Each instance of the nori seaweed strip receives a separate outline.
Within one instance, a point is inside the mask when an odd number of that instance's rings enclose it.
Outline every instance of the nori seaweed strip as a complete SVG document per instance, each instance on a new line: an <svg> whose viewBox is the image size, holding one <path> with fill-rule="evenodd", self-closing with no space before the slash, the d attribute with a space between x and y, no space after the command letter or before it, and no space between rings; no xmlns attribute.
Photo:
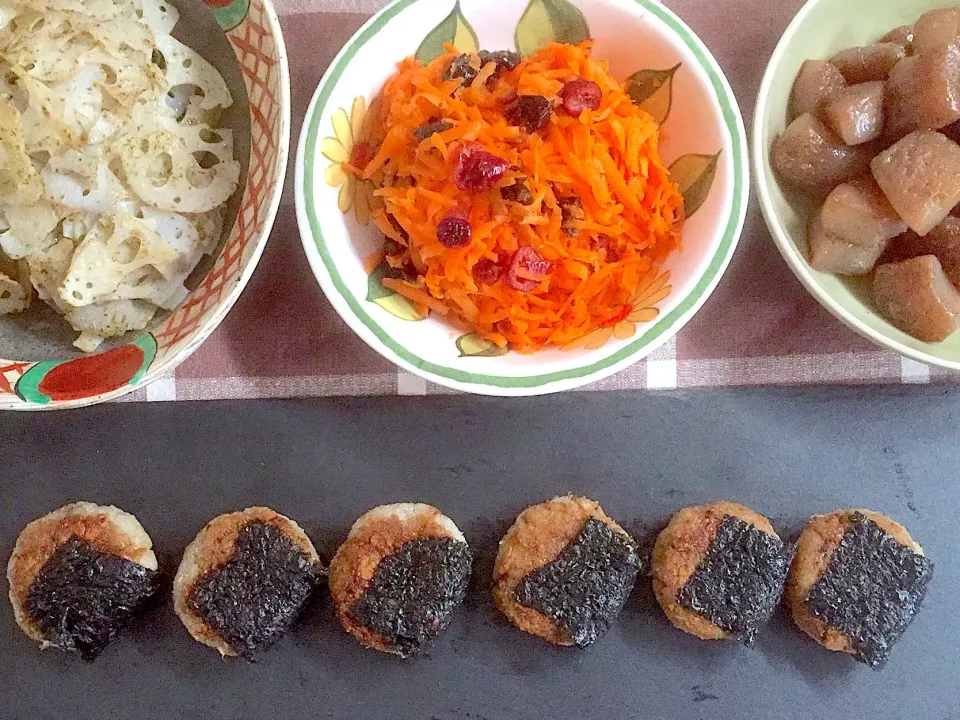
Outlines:
<svg viewBox="0 0 960 720"><path fill-rule="evenodd" d="M721 523L704 557L694 573L678 593L677 600L680 605L691 610L746 644L751 644L757 633L768 621L780 601L793 555L793 548L778 538L762 531L751 524L728 515Z"/></svg>
<svg viewBox="0 0 960 720"><path fill-rule="evenodd" d="M619 614L634 586L641 563L634 542L597 519L589 518L578 535L554 560L533 572L523 579L516 589L516 599L522 605L541 612L560 626L578 647L587 647L602 637Z"/></svg>
<svg viewBox="0 0 960 720"><path fill-rule="evenodd" d="M918 611L933 573L933 563L927 558L902 545L873 521L860 513L854 513L848 521L846 533L831 558L826 573L812 588L805 602L812 614L848 638L853 645L858 660L874 668L880 668L888 660L892 647L903 634Z"/></svg>
<svg viewBox="0 0 960 720"><path fill-rule="evenodd" d="M396 552L380 561L367 588L349 612L355 620L385 638L402 657L417 655L428 642L441 633L450 624L453 610L465 600L470 577L473 555L467 544L450 538L435 537L418 539L406 543Z"/></svg>
<svg viewBox="0 0 960 720"><path fill-rule="evenodd" d="M28 589L25 608L48 642L64 650L79 652L85 660L92 661L120 632L160 588L161 580L160 574L128 559L102 551L77 536L73 536L54 552L42 567Z"/></svg>
<svg viewBox="0 0 960 720"><path fill-rule="evenodd" d="M262 521L253 521L244 526L238 534L232 559L224 565L209 572L197 580L188 598L190 607L243 658L253 662L256 655L283 637L299 615L322 574L322 568L308 557L299 546L273 525Z"/></svg>

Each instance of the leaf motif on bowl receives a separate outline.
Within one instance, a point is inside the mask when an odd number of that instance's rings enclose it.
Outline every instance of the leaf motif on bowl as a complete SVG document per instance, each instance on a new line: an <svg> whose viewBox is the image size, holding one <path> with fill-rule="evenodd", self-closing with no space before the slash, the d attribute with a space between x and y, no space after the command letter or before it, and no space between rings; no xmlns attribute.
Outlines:
<svg viewBox="0 0 960 720"><path fill-rule="evenodd" d="M509 352L508 348L499 346L492 341L482 337L474 332L460 337L456 342L461 358L474 357L497 357L505 355Z"/></svg>
<svg viewBox="0 0 960 720"><path fill-rule="evenodd" d="M524 55L528 56L547 46L551 42L570 44L578 44L590 38L589 25L583 13L568 0L531 0L519 22L515 34L516 49Z"/></svg>
<svg viewBox="0 0 960 720"><path fill-rule="evenodd" d="M101 353L64 362L52 361L41 362L31 366L17 381L15 390L23 401L39 404L44 404L89 398L115 391L127 385L134 385L141 381L156 358L158 347L155 337L149 333L145 333L129 344Z"/></svg>
<svg viewBox="0 0 960 720"><path fill-rule="evenodd" d="M657 70L647 69L638 71L627 80L626 91L636 105L650 114L661 125L668 119L672 108L674 81L675 75L683 64L678 64L674 67L664 70Z"/></svg>
<svg viewBox="0 0 960 720"><path fill-rule="evenodd" d="M377 266L368 276L368 290L366 300L376 304L393 316L408 322L417 322L425 319L428 315L421 312L412 301L383 286L382 280L394 271L384 259Z"/></svg>
<svg viewBox="0 0 960 720"><path fill-rule="evenodd" d="M713 155L693 154L685 155L676 160L669 168L669 173L672 180L677 183L680 192L684 199L685 214L687 218L693 216L702 206L707 198L715 180L721 151Z"/></svg>
<svg viewBox="0 0 960 720"><path fill-rule="evenodd" d="M250 0L204 0L205 4L212 9L214 17L221 28L225 31L231 30L239 25L246 17L249 11L250 4Z"/></svg>
<svg viewBox="0 0 960 720"><path fill-rule="evenodd" d="M462 53L479 52L479 41L475 31L463 14L460 5L460 0L457 0L452 12L435 28L430 32L421 44L415 56L418 61L426 64L446 53L445 45L449 43Z"/></svg>

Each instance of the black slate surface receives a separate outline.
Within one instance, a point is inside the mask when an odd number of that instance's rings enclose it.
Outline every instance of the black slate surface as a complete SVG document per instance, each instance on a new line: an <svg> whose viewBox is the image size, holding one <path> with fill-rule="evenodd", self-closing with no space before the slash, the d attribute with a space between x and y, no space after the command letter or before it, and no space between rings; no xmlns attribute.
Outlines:
<svg viewBox="0 0 960 720"><path fill-rule="evenodd" d="M254 665L221 661L215 652L192 642L165 601L90 664L49 651L41 654L14 626L9 605L0 601L0 717L4 720L285 720L295 718L423 720L699 720L755 718L838 720L852 718L955 720L960 716L960 621L956 607L960 580L960 393L932 389L751 391L578 395L520 401L449 398L115 406L65 414L0 415L1 463L0 548L5 558L24 523L72 499L114 503L138 515L155 540L164 570L174 571L181 549L217 513L263 502L299 520L327 561L355 518L372 505L408 499L435 503L458 522L479 555L468 601L426 657L404 662L360 649L339 627L326 600L309 609L301 626ZM511 628L489 601L489 575L497 541L523 507L568 490L590 495L643 542L681 506L719 499L741 501L770 516L783 536L794 540L809 514L848 506L873 508L901 520L937 563L937 573L920 614L881 673L818 648L778 613L753 648L701 642L669 627L644 582L610 632L588 651L556 650Z"/></svg>

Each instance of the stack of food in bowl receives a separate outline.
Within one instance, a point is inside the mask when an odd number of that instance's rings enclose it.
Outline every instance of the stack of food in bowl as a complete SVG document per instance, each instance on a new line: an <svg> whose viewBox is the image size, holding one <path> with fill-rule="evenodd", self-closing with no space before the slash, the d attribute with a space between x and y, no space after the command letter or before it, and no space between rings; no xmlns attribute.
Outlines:
<svg viewBox="0 0 960 720"><path fill-rule="evenodd" d="M361 338L404 369L455 389L488 394L523 395L559 391L599 380L643 358L673 336L705 302L730 260L744 222L748 191L742 123L733 94L706 48L675 16L655 1L451 3L412 0L392 4L350 42L323 79L306 117L297 166L298 215L306 252L326 296Z"/></svg>
<svg viewBox="0 0 960 720"><path fill-rule="evenodd" d="M912 12L910 25L886 25L884 34L866 35L873 41L839 50L840 38L831 38L821 57L817 44L804 50L801 41L823 31L830 12L840 9L832 0L817 0L807 5L787 32L771 64L761 94L756 136L761 199L768 222L788 262L814 294L843 320L874 339L926 362L957 363L953 334L960 326L960 221L952 215L960 202L960 21L960 8L908 8L900 4L880 14L872 23L899 20ZM839 36L847 30L843 21L835 23ZM842 283L825 278L826 273L843 279ZM856 8L849 9L850 18L858 17Z"/></svg>
<svg viewBox="0 0 960 720"><path fill-rule="evenodd" d="M67 407L115 398L167 373L194 351L223 318L251 276L265 244L279 202L289 135L289 82L278 21L265 0L230 3L213 11L198 1L171 5L161 0L62 3L13 0L0 5L0 358L0 399L0 407L20 409ZM263 39L255 46L247 41L253 32Z"/></svg>

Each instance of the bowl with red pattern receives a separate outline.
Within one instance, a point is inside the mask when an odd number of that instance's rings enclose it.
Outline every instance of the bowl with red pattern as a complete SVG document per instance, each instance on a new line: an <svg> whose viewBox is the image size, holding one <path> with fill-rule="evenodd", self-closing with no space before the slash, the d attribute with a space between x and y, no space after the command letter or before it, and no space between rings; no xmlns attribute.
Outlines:
<svg viewBox="0 0 960 720"><path fill-rule="evenodd" d="M737 102L721 70L705 45L676 15L654 0L395 0L370 20L343 48L320 83L306 115L297 158L295 188L299 224L304 248L316 277L332 305L362 340L401 368L454 390L490 395L538 395L570 389L603 379L637 362L674 336L707 300L728 265L742 230L749 194L748 168L744 130ZM684 199L686 214L680 247L639 285L623 313L564 346L548 346L533 353L515 351L449 322L398 292L390 268L375 260L384 243L384 232L377 226L378 188L352 171L370 153L364 135L372 105L399 62L409 55L427 63L445 53L449 45L463 54L507 50L529 56L552 42L576 44L592 39L592 56L608 63L611 76L624 83L631 100L661 123L659 153ZM510 266L520 283L536 274L541 258L535 253L526 259L516 250ZM449 243L459 243L465 231L461 218L450 216L438 228ZM482 283L484 269L478 261L472 270ZM561 94L557 102L577 101ZM499 276L510 282L509 271Z"/></svg>
<svg viewBox="0 0 960 720"><path fill-rule="evenodd" d="M169 374L198 348L226 316L252 275L267 240L280 202L289 144L290 112L289 72L279 22L270 0L171 0L180 19L172 33L176 39L199 52L221 75L234 101L213 126L232 130L234 158L240 163L240 182L226 208L218 244L213 232L206 257L183 284L183 301L158 315L146 328L105 342L93 353L85 353L73 346L76 336L60 316L36 300L24 314L0 317L0 409L37 410L72 408L116 399ZM162 1L149 6L167 13Z"/></svg>

